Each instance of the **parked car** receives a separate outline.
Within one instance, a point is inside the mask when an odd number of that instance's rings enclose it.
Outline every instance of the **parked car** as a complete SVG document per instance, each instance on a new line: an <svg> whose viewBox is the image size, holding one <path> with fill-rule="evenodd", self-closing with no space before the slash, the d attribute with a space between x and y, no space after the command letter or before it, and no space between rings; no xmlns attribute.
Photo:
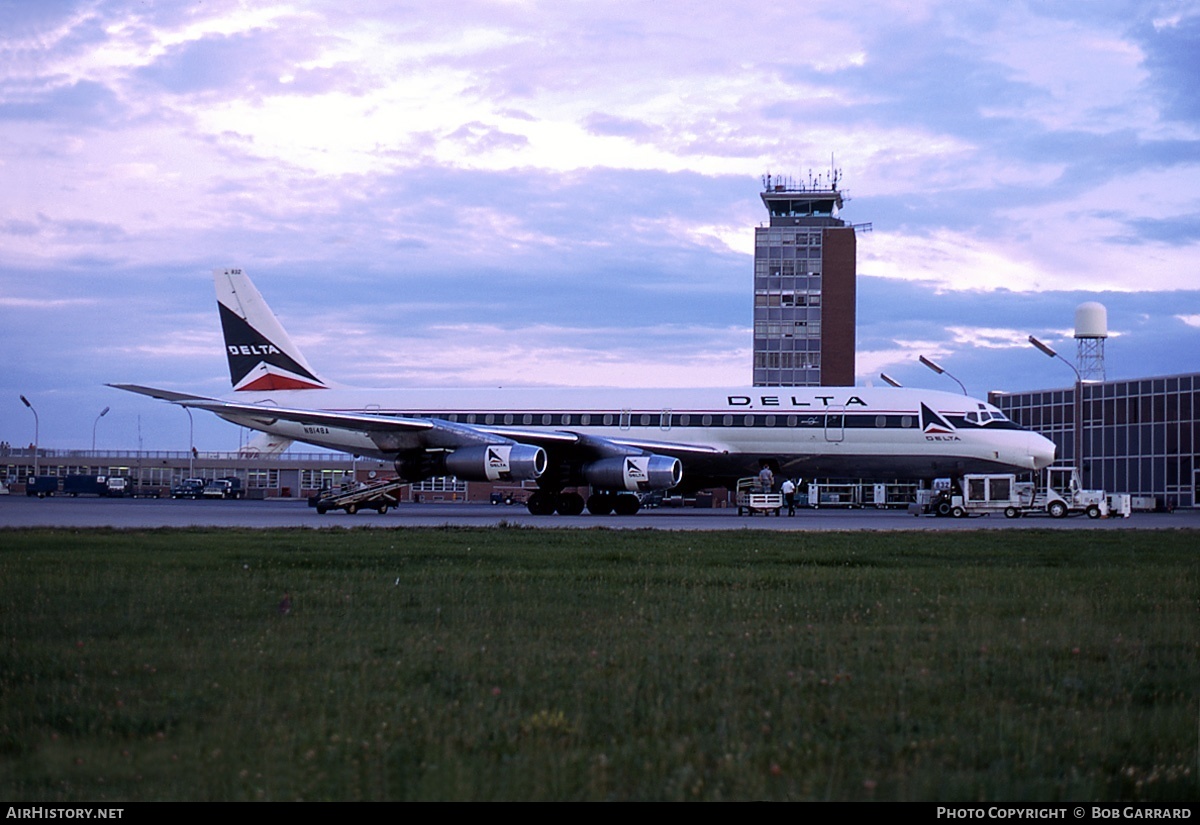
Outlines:
<svg viewBox="0 0 1200 825"><path fill-rule="evenodd" d="M206 499L214 499L235 500L241 498L243 493L240 479L236 477L225 477L225 478L209 480L203 487L202 497Z"/></svg>
<svg viewBox="0 0 1200 825"><path fill-rule="evenodd" d="M205 480L200 478L187 478L171 488L170 494L173 499L189 498L194 499L201 497L204 491L205 485Z"/></svg>

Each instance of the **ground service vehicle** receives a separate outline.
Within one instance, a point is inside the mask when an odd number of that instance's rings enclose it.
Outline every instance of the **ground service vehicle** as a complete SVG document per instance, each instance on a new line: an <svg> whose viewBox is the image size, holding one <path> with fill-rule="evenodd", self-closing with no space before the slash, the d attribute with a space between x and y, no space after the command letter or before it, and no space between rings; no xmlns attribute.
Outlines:
<svg viewBox="0 0 1200 825"><path fill-rule="evenodd" d="M1053 517L1062 518L1070 514L1086 513L1089 518L1097 518L1108 515L1108 506L1106 493L1102 490L1084 490L1081 485L1078 472L1074 467L1060 467L1046 467L1044 487L1035 497L1032 507L1034 511L1043 510Z"/></svg>
<svg viewBox="0 0 1200 825"><path fill-rule="evenodd" d="M902 510L917 499L917 487L915 483L894 482L892 483L875 483L871 490L871 503L878 509L898 508Z"/></svg>
<svg viewBox="0 0 1200 825"><path fill-rule="evenodd" d="M26 487L26 495L41 498L56 495L61 489L61 479L56 476L31 476L27 478Z"/></svg>
<svg viewBox="0 0 1200 825"><path fill-rule="evenodd" d="M736 493L736 503L739 516L760 513L767 515L773 514L779 517L784 504L782 493L763 490L757 477L749 477L737 480Z"/></svg>
<svg viewBox="0 0 1200 825"><path fill-rule="evenodd" d="M235 500L241 498L243 493L240 478L230 476L225 478L209 480L203 488L202 497L206 499L212 499Z"/></svg>
<svg viewBox="0 0 1200 825"><path fill-rule="evenodd" d="M1029 514L1046 514L1058 519L1071 514L1086 513L1090 519L1108 515L1107 497L1103 491L1081 490L1075 469L1071 467L1047 469L1045 485L1039 491L1032 482L1019 482L1014 474L965 474L960 483L936 492L929 507L936 515L959 517L1003 512L1006 517L1013 518Z"/></svg>
<svg viewBox="0 0 1200 825"><path fill-rule="evenodd" d="M812 482L807 485L807 493L808 505L814 509L818 509L822 507L842 507L850 509L862 508L862 485L850 482Z"/></svg>
<svg viewBox="0 0 1200 825"><path fill-rule="evenodd" d="M203 493L205 485L205 480L200 478L186 478L171 488L170 494L173 499L189 498L194 499L201 497Z"/></svg>
<svg viewBox="0 0 1200 825"><path fill-rule="evenodd" d="M360 487L331 490L324 490L312 499L310 503L322 515L334 509L341 509L352 515L363 509L374 509L381 515L399 503L395 493L408 482L401 480L391 479Z"/></svg>
<svg viewBox="0 0 1200 825"><path fill-rule="evenodd" d="M997 513L1004 513L1006 517L1014 518L1023 514L1034 503L1034 486L1028 482L1018 482L1014 474L968 474L963 476L960 484L938 491L932 500L931 507L935 515L959 517Z"/></svg>
<svg viewBox="0 0 1200 825"><path fill-rule="evenodd" d="M89 475L68 475L64 480L62 493L75 497L82 495L94 495L104 497L117 497L132 496L134 492L134 487L131 479L121 476Z"/></svg>
<svg viewBox="0 0 1200 825"><path fill-rule="evenodd" d="M516 488L499 488L495 489L490 493L489 500L492 505L509 505L520 504L524 506L531 492L523 488L518 487Z"/></svg>

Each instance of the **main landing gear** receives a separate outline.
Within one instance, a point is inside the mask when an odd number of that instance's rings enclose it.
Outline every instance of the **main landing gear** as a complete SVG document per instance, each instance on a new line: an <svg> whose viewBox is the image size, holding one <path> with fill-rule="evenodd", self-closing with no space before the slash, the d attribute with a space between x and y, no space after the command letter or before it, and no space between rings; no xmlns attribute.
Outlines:
<svg viewBox="0 0 1200 825"><path fill-rule="evenodd" d="M610 513L625 516L634 515L640 510L641 504L637 495L633 493L620 493L599 492L592 494L587 500L587 510L594 515L606 515Z"/></svg>
<svg viewBox="0 0 1200 825"><path fill-rule="evenodd" d="M573 492L554 492L546 490L536 490L527 501L527 510L534 515L552 515L556 513L569 516L581 515L586 505L582 496ZM594 515L606 515L614 512L618 515L635 515L639 510L641 505L638 496L632 493L619 493L597 492L588 497L586 504L587 511Z"/></svg>

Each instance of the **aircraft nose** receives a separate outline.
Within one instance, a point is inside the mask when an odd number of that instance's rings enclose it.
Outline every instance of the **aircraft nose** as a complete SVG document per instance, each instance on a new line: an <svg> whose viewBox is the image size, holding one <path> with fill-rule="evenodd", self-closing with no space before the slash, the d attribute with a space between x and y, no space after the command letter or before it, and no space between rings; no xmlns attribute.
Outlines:
<svg viewBox="0 0 1200 825"><path fill-rule="evenodd" d="M1035 470L1040 470L1050 465L1055 461L1056 447L1053 441L1035 433L1029 433L1029 455Z"/></svg>

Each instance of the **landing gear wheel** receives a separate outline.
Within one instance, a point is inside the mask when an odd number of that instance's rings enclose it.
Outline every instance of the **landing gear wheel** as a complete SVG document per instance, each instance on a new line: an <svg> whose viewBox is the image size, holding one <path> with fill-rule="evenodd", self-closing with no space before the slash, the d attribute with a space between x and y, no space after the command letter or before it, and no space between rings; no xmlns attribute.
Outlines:
<svg viewBox="0 0 1200 825"><path fill-rule="evenodd" d="M587 500L587 511L593 515L601 516L611 514L614 504L612 495L607 493L593 493Z"/></svg>
<svg viewBox="0 0 1200 825"><path fill-rule="evenodd" d="M559 514L569 516L576 516L582 513L585 505L582 496L577 493L560 493L557 498L557 510Z"/></svg>
<svg viewBox="0 0 1200 825"><path fill-rule="evenodd" d="M1050 516L1057 519L1064 518L1068 512L1067 506L1062 501L1054 501L1049 504L1047 510Z"/></svg>
<svg viewBox="0 0 1200 825"><path fill-rule="evenodd" d="M618 515L625 516L630 516L635 514L639 511L641 506L640 501L636 495L630 494L622 494L615 497L613 505L614 512Z"/></svg>
<svg viewBox="0 0 1200 825"><path fill-rule="evenodd" d="M529 498L526 505L529 512L533 515L554 515L556 503L554 495L543 490L537 490Z"/></svg>

